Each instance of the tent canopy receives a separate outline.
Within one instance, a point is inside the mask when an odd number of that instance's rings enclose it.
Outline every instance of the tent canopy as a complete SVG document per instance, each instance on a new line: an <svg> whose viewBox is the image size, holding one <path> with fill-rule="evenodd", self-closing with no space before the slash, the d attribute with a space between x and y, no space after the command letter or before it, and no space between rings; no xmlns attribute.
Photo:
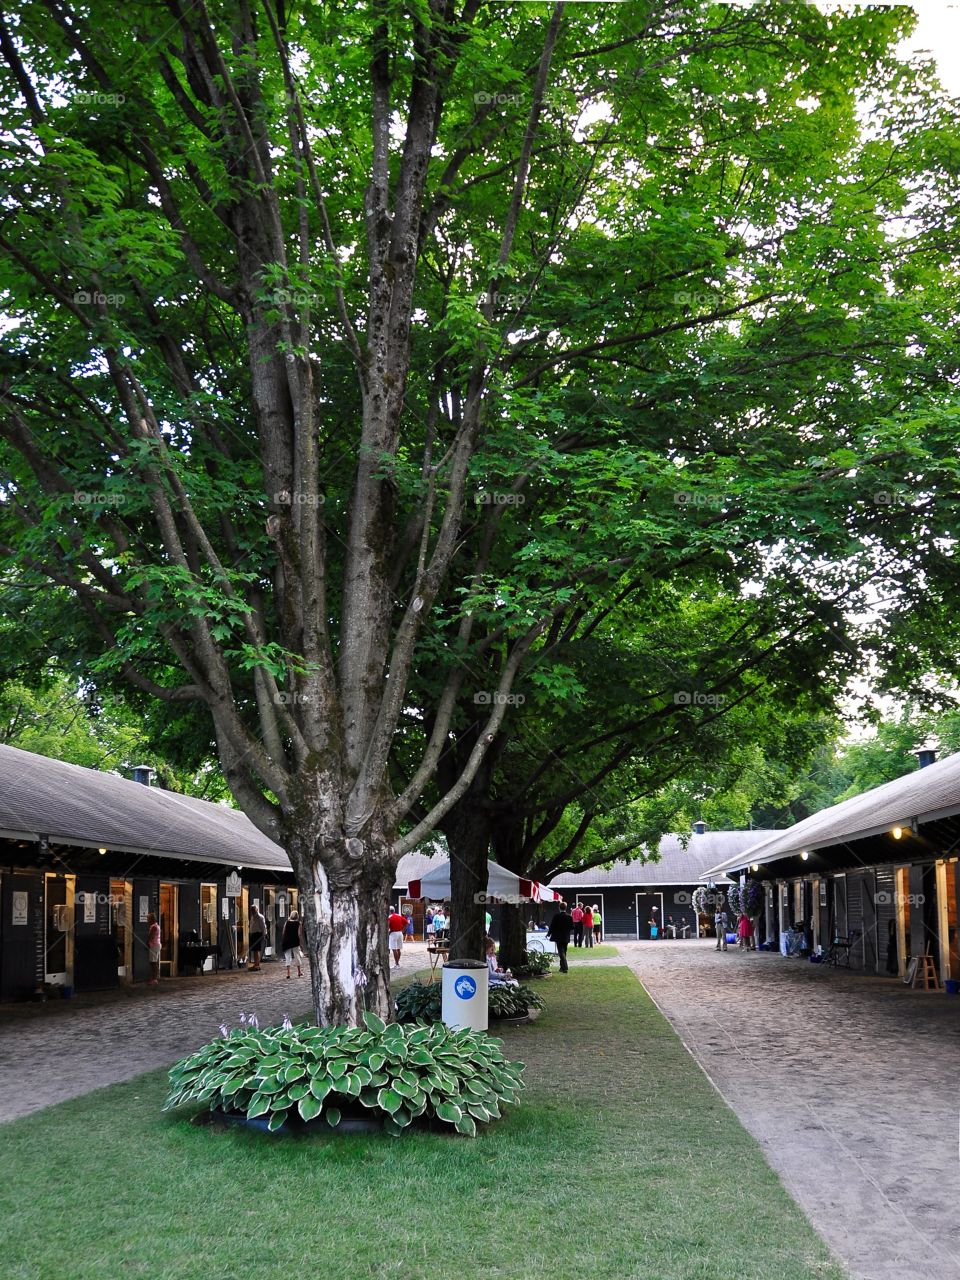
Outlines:
<svg viewBox="0 0 960 1280"><path fill-rule="evenodd" d="M487 861L488 872L486 894L491 898L526 900L537 901L540 888L539 883L521 877L492 861ZM411 879L408 888L408 897L413 898L445 899L451 895L451 874L450 861L446 860L419 879Z"/></svg>

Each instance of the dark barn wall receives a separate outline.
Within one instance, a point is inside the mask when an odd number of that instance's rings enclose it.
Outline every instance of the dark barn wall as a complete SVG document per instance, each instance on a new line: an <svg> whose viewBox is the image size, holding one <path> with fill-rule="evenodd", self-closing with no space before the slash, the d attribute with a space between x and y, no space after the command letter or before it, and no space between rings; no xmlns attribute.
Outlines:
<svg viewBox="0 0 960 1280"><path fill-rule="evenodd" d="M637 939L636 912L636 895L663 894L664 919L672 916L677 925L686 923L691 926L691 938L696 935L696 921L692 903L693 886L675 885L649 886L599 886L557 887L571 907L576 900L602 903L604 936L624 940ZM641 940L650 937L642 902ZM658 895L655 900L659 908L660 899ZM646 905L651 903L645 899Z"/></svg>
<svg viewBox="0 0 960 1280"><path fill-rule="evenodd" d="M2 890L0 896L0 1001L28 1000L43 980L43 878L41 874L6 870L2 875Z"/></svg>

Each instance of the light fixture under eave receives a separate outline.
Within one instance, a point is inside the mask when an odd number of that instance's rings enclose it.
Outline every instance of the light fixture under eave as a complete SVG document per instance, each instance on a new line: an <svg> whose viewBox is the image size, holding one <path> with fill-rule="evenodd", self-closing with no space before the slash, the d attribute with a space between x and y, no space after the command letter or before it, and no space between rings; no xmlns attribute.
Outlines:
<svg viewBox="0 0 960 1280"><path fill-rule="evenodd" d="M904 832L902 826L896 826L892 828L891 833L892 837L896 840L900 840L903 836Z"/></svg>
<svg viewBox="0 0 960 1280"><path fill-rule="evenodd" d="M759 864L753 863L750 868L752 872L757 872L759 869Z"/></svg>
<svg viewBox="0 0 960 1280"><path fill-rule="evenodd" d="M104 855L107 853L107 849L105 847L101 847L98 851L100 855Z"/></svg>
<svg viewBox="0 0 960 1280"><path fill-rule="evenodd" d="M805 861L809 859L809 851L803 850L800 855L801 859Z"/></svg>

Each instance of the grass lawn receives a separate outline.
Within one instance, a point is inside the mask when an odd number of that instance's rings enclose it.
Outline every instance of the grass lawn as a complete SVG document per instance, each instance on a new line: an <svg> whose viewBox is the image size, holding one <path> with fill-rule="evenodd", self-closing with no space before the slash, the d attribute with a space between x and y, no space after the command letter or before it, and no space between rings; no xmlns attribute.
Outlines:
<svg viewBox="0 0 960 1280"><path fill-rule="evenodd" d="M153 1072L0 1127L5 1176L0 1186L4 1280L113 1280L227 1280L321 1274L331 1280L401 1277L405 1280L527 1280L542 1275L558 1280L689 1280L841 1280L842 1273L766 1164L758 1147L719 1099L631 973L620 967L586 967L540 984L549 1006L537 1024L506 1029L508 1055L528 1063L525 1102L476 1141L437 1134L287 1139L195 1126L184 1116L161 1114L166 1072Z"/></svg>
<svg viewBox="0 0 960 1280"><path fill-rule="evenodd" d="M596 959L613 958L619 954L617 947L612 944L602 943L591 948L576 948L571 945L568 949L568 961L586 959Z"/></svg>

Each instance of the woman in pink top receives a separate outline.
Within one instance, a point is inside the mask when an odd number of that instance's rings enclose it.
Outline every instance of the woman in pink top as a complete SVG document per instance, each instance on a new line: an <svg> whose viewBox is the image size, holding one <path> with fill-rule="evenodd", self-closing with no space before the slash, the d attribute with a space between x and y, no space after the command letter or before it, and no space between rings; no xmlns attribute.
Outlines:
<svg viewBox="0 0 960 1280"><path fill-rule="evenodd" d="M151 972L151 976L147 985L157 985L159 976L161 949L161 930L155 914L149 913L147 919L148 927L147 942Z"/></svg>

